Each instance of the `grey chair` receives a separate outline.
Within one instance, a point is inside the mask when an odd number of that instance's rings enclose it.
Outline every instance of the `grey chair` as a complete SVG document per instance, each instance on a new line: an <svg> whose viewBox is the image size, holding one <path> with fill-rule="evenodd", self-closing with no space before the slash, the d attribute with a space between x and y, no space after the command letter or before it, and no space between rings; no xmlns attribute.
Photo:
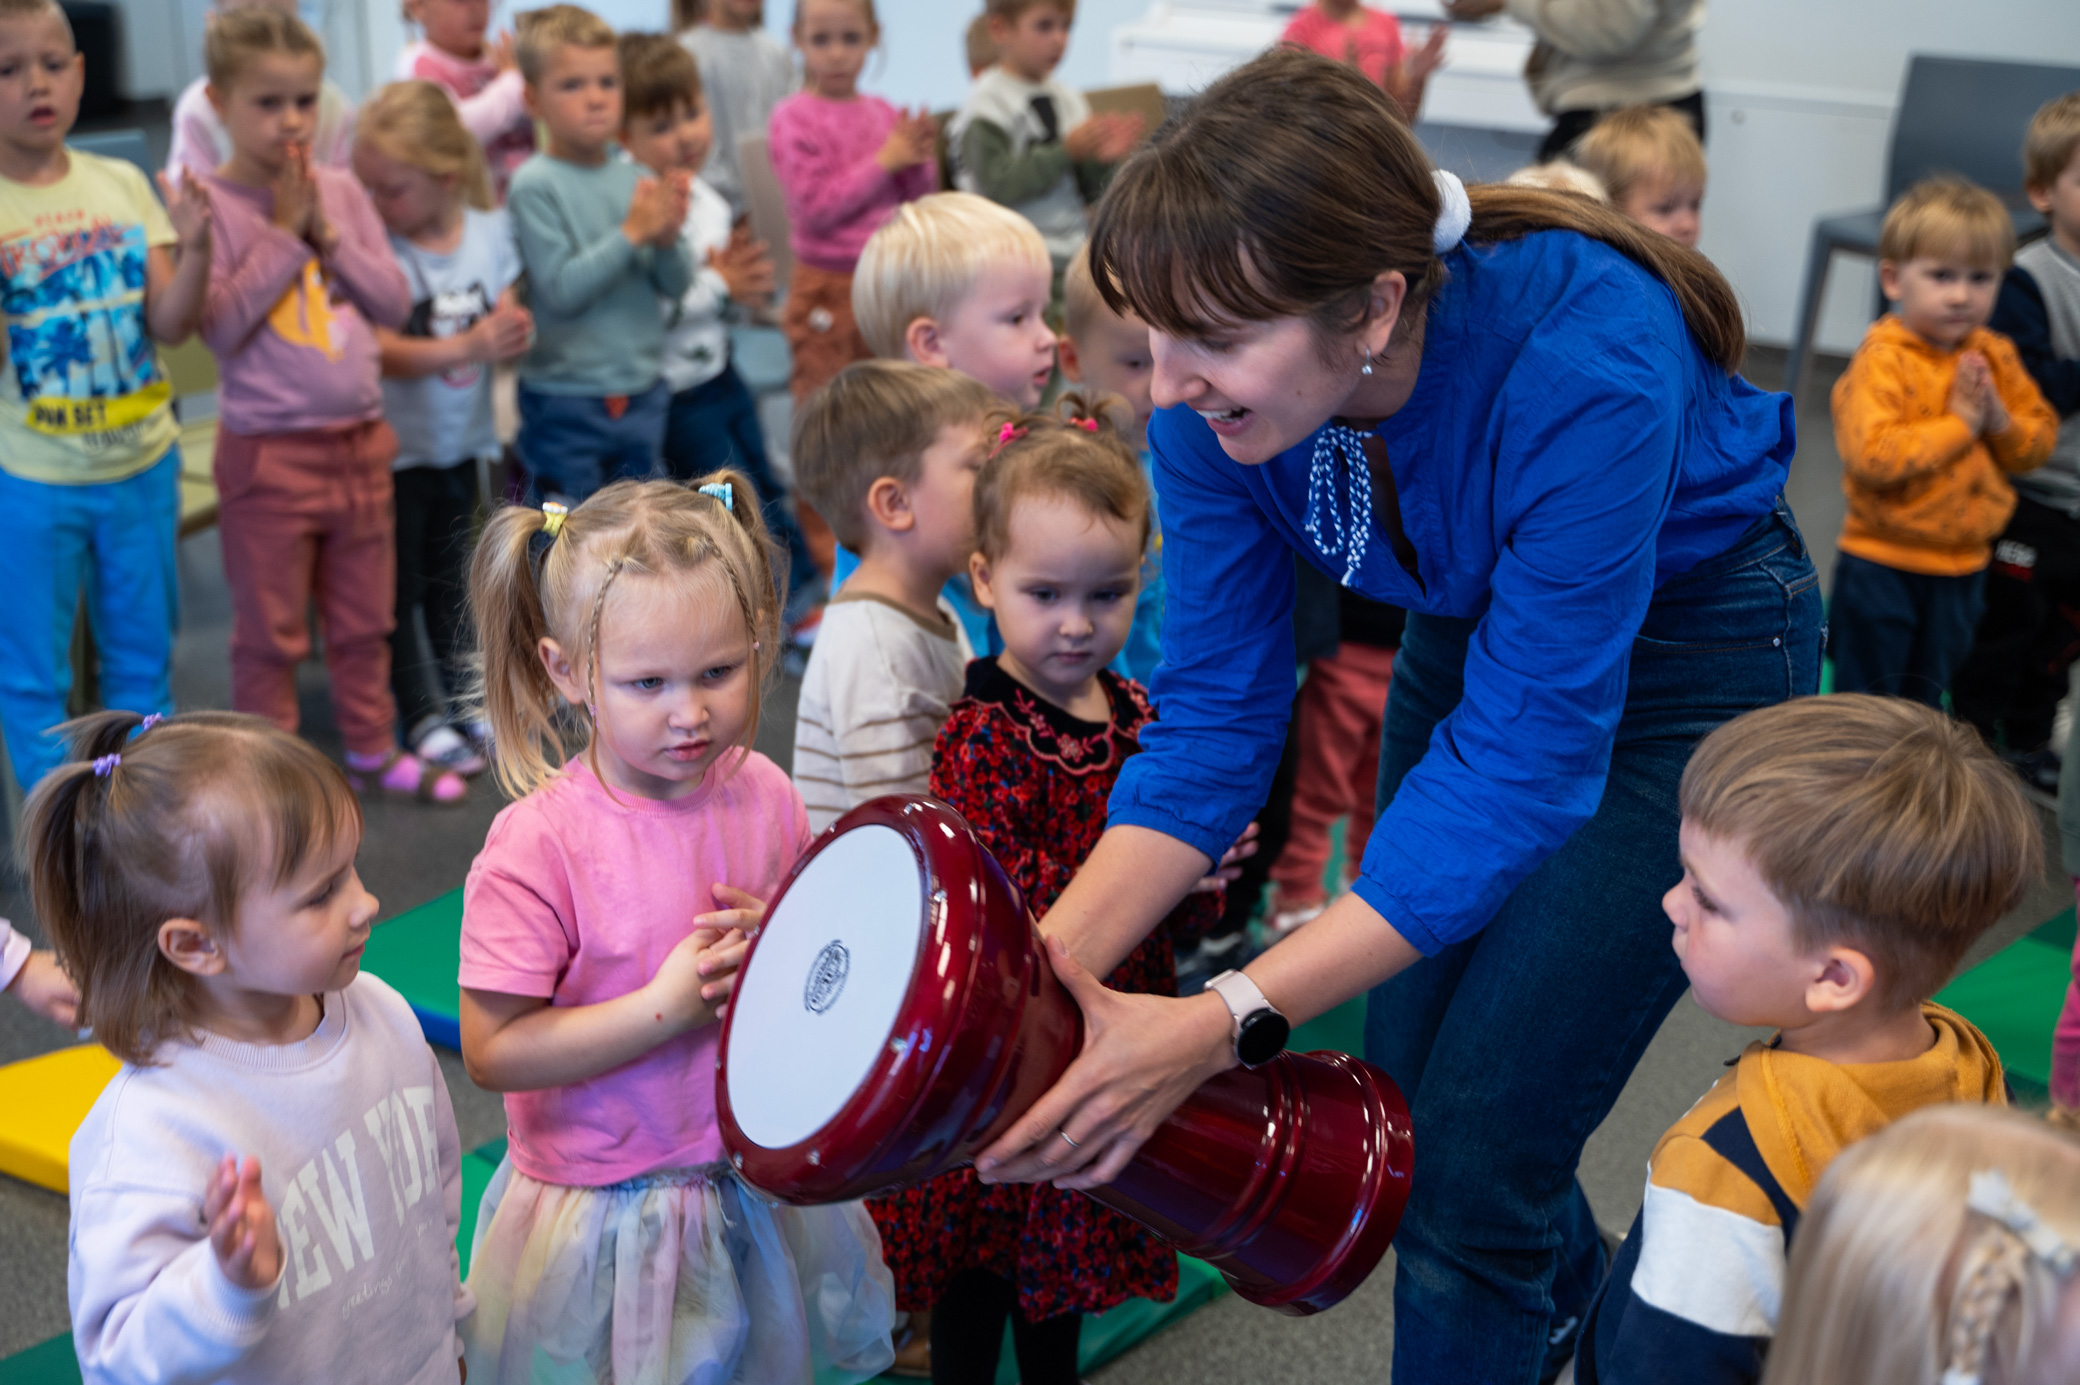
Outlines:
<svg viewBox="0 0 2080 1385"><path fill-rule="evenodd" d="M2080 68L1917 55L1910 57L1891 136L1885 192L1887 206L1915 181L1937 173L1954 173L1990 189L2008 206L2021 238L2043 229L2043 219L2029 206L2023 191L2020 147L2028 122L2042 103L2080 86ZM1842 252L1875 258L1885 206L1821 217L1814 224L1799 311L1786 365L1786 387L1796 394L1808 360L1833 256Z"/></svg>

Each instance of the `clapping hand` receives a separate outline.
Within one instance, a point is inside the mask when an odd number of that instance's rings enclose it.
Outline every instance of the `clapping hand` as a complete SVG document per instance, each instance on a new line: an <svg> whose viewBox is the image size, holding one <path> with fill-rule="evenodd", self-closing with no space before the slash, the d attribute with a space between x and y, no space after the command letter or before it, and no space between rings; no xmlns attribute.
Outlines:
<svg viewBox="0 0 2080 1385"><path fill-rule="evenodd" d="M1139 116L1122 112L1092 115L1063 137L1064 150L1075 160L1107 163L1118 162L1131 152L1141 137L1143 124Z"/></svg>
<svg viewBox="0 0 2080 1385"><path fill-rule="evenodd" d="M225 1155L204 1197L203 1215L212 1247L226 1278L240 1288L254 1292L273 1284L280 1275L283 1258L275 1217L260 1187L260 1161L249 1157L241 1164L235 1156Z"/></svg>
<svg viewBox="0 0 2080 1385"><path fill-rule="evenodd" d="M1948 411L1962 419L1976 438L1991 430L1994 410L2001 408L1997 392L1993 387L1990 371L1984 355L1975 351L1962 353L1959 359L1947 403Z"/></svg>
<svg viewBox="0 0 2080 1385"><path fill-rule="evenodd" d="M274 197L273 219L276 226L301 239L309 239L318 214L318 190L310 168L308 144L297 143L290 146L286 159L274 179L272 189Z"/></svg>
<svg viewBox="0 0 2080 1385"><path fill-rule="evenodd" d="M1437 24L1432 26L1424 43L1405 59L1405 69L1409 82L1419 84L1427 80L1444 63L1445 47L1449 30L1446 24Z"/></svg>
<svg viewBox="0 0 2080 1385"><path fill-rule="evenodd" d="M728 245L708 252L708 264L722 277L732 300L751 306L759 306L769 300L775 288L775 272L772 258L764 242L754 239L745 227L734 228Z"/></svg>
<svg viewBox="0 0 2080 1385"><path fill-rule="evenodd" d="M876 154L876 162L886 171L892 174L907 168L933 162L937 156L938 126L929 113L921 108L916 111L903 113Z"/></svg>
<svg viewBox="0 0 2080 1385"><path fill-rule="evenodd" d="M206 191L187 169L182 168L177 183L163 171L155 175L164 200L169 220L176 234L178 248L183 252L207 253L211 245L212 225L212 208Z"/></svg>
<svg viewBox="0 0 2080 1385"><path fill-rule="evenodd" d="M493 65L497 73L502 74L517 67L516 42L513 32L509 30L502 33L486 47L486 55Z"/></svg>
<svg viewBox="0 0 2080 1385"><path fill-rule="evenodd" d="M531 344L533 329L531 314L520 304L510 287L499 299L492 312L474 323L467 331L469 358L480 363L500 362L513 359L525 353Z"/></svg>
<svg viewBox="0 0 2080 1385"><path fill-rule="evenodd" d="M678 234L685 215L689 196L684 174L674 174L659 178L640 179L635 186L623 225L623 235L634 245L668 245Z"/></svg>

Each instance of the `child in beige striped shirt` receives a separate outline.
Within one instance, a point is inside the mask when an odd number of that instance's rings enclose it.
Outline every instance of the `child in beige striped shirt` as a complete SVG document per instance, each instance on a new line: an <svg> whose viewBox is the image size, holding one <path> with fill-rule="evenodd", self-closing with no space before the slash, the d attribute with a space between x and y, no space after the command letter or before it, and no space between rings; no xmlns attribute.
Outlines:
<svg viewBox="0 0 2080 1385"><path fill-rule="evenodd" d="M982 420L995 401L986 386L948 369L877 359L852 365L808 399L795 424L791 450L803 496L828 519L840 543L860 554L860 566L826 608L805 673L798 706L793 775L814 832L821 832L852 806L886 793L927 791L936 734L961 691L972 648L939 591L956 572L964 571L973 546L972 485L989 453Z"/></svg>

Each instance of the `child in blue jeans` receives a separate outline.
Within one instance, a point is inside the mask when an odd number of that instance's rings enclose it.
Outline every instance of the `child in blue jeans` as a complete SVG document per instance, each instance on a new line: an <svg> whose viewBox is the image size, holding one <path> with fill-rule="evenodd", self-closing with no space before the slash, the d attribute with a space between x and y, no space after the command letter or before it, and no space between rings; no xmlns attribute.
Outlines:
<svg viewBox="0 0 2080 1385"><path fill-rule="evenodd" d="M71 682L69 651L82 588L99 657L102 698L108 705L147 714L171 711L169 671L177 609L176 555L180 463L170 384L152 342L179 342L196 330L209 278L211 235L209 200L188 175L162 183L168 204L162 209L141 173L128 163L69 149L63 143L78 114L85 69L64 12L53 2L38 9L12 5L0 21L0 70L14 70L22 99L0 100L0 312L8 327L4 366L0 366L0 512L7 516L7 540L0 544L0 584L11 610L0 626L0 715L16 780L26 790L63 759L65 747L46 732L65 717Z"/></svg>
<svg viewBox="0 0 2080 1385"><path fill-rule="evenodd" d="M520 456L539 493L581 500L611 480L651 475L659 460L671 390L660 375L665 333L658 300L678 300L691 287L693 267L680 235L691 197L688 174L647 177L639 165L614 157L610 146L621 131L623 106L616 36L604 20L576 6L559 4L528 12L519 28L517 50L527 105L546 133L543 149L514 173L507 202L524 262L536 337L519 370Z"/></svg>

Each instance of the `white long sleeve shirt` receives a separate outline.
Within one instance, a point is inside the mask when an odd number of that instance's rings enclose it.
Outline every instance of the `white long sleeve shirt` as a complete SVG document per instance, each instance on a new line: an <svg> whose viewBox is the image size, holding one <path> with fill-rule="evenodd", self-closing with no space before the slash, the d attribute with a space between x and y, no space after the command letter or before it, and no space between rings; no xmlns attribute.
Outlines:
<svg viewBox="0 0 2080 1385"><path fill-rule="evenodd" d="M474 1306L459 1278L454 1240L460 1213L460 1147L444 1079L409 1007L388 985L366 974L324 999L325 1016L310 1038L286 1046L238 1043L213 1035L162 1045L155 1067L123 1065L72 1140L69 1294L76 1347L86 1385L173 1385L178 1382L454 1385L460 1350L455 1326ZM224 1276L208 1240L201 1209L206 1189L224 1155L259 1158L264 1192L277 1218L285 1262L277 1283L258 1291L241 1290Z"/></svg>

